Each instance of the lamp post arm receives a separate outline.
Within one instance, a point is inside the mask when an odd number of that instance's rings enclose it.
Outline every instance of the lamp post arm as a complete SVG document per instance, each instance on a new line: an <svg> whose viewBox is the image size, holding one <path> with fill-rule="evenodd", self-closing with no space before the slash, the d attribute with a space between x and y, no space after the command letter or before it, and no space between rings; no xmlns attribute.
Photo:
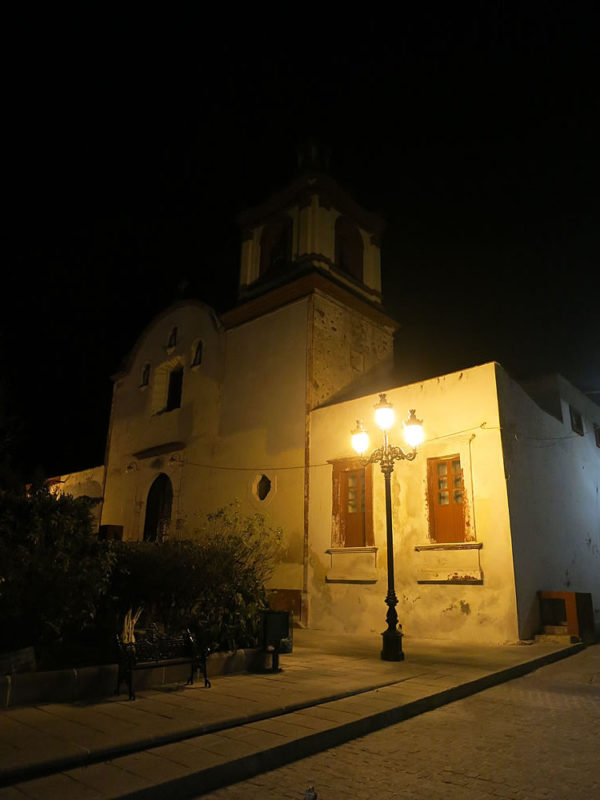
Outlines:
<svg viewBox="0 0 600 800"><path fill-rule="evenodd" d="M404 460L413 461L416 457L417 453L416 449L408 452L397 446L387 445L376 449L367 457L361 459L361 463L365 466L371 463L380 463L384 472L384 465L389 465L393 470L393 462L397 460Z"/></svg>

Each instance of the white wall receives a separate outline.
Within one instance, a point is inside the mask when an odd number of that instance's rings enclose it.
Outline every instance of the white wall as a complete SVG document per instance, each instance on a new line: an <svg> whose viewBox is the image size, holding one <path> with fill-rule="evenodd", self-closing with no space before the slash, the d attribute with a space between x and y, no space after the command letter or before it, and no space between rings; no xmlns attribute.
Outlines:
<svg viewBox="0 0 600 800"><path fill-rule="evenodd" d="M220 401L224 356L224 335L211 309L195 301L186 301L172 306L156 318L141 335L130 357L128 367L115 381L108 440L106 489L102 524L123 525L125 539L139 539L142 535L147 494L153 481L160 472L167 474L173 483L175 513L178 508L181 492L180 450L151 457L140 457L136 455L145 449L177 441L193 451L193 460L203 464L211 460L219 427ZM166 403L168 370L176 365L183 365L184 371L181 408L168 412L162 412ZM202 365L191 367L195 345L199 338L204 342ZM142 371L146 362L151 365L149 386L140 386ZM179 329L175 348L167 348L169 333L175 325Z"/></svg>
<svg viewBox="0 0 600 800"><path fill-rule="evenodd" d="M222 506L236 497L248 513L264 512L273 524L283 527L285 536L285 552L272 580L272 586L301 590L303 582L304 494L308 298L303 298L265 315L228 330L226 336L226 367L223 385L218 445L214 454L216 480L213 501ZM261 502L255 494L256 483L263 473L272 481L271 493Z"/></svg>
<svg viewBox="0 0 600 800"><path fill-rule="evenodd" d="M541 409L526 392L503 371L499 369L499 396L516 576L519 622L522 638L528 638L538 632L539 622L537 590L592 592L596 624L600 628L600 451L595 442L593 425L600 425L600 408L558 375L554 382L555 401L551 406L562 419ZM572 432L568 402L573 404L583 416L584 437ZM550 399L546 390L543 401L548 404Z"/></svg>
<svg viewBox="0 0 600 800"><path fill-rule="evenodd" d="M158 474L164 472L174 486L170 538L188 537L203 524L206 514L237 500L246 514L265 512L272 524L283 527L286 535L285 552L272 582L276 587L302 589L303 573L304 481L306 404L307 297L226 331L217 324L210 309L192 301L175 305L155 319L143 333L135 347L127 370L116 380L108 447L106 499L102 523L124 526L125 539L142 539L148 491ZM182 407L160 414L166 399L166 385L159 373L177 364L184 367ZM257 496L256 485L263 472L272 482L271 492L263 502ZM201 366L191 367L194 343L200 338L205 342ZM180 444L169 452L139 456L142 450L176 442ZM139 387L144 363L151 363L150 386ZM178 346L167 350L168 333L175 324L178 328Z"/></svg>

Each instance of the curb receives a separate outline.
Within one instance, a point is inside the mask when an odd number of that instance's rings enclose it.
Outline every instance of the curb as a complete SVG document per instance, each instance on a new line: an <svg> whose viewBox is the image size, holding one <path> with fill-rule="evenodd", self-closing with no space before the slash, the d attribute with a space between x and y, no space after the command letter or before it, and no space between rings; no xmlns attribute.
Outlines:
<svg viewBox="0 0 600 800"><path fill-rule="evenodd" d="M315 701L311 700L283 706L266 712L247 715L225 721L202 724L183 731L163 734L108 748L100 748L94 751L86 750L77 755L64 756L26 767L0 771L0 787L8 786L21 781L35 778L44 777L71 769L92 765L160 746L181 742L185 740L284 715L323 704L366 693L397 684L399 680L392 680L357 689L324 696Z"/></svg>
<svg viewBox="0 0 600 800"><path fill-rule="evenodd" d="M313 733L260 752L205 769L121 796L133 800L164 797L166 792L173 798L201 795L328 749L471 695L526 674L546 665L563 659L583 650L586 646L578 642L569 647L487 675L414 701L337 726L325 731ZM249 715L225 722L202 725L184 732L160 735L121 746L83 753L79 756L65 757L28 767L8 771L0 775L0 786L8 786L22 781L46 776L71 769L112 760L124 756L203 735L280 716L334 701L363 694L403 682L395 680L356 690L342 692L313 701L293 704L268 712Z"/></svg>

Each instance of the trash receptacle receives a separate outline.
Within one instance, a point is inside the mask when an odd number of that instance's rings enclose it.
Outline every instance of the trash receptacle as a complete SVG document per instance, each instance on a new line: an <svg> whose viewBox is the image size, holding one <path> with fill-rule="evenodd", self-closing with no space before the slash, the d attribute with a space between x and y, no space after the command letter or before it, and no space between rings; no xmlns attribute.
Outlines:
<svg viewBox="0 0 600 800"><path fill-rule="evenodd" d="M293 617L292 612L286 611L276 611L268 610L263 612L263 647L266 652L272 653L273 657L273 664L272 668L274 672L279 671L279 654L284 653L284 654L291 653L293 649Z"/></svg>

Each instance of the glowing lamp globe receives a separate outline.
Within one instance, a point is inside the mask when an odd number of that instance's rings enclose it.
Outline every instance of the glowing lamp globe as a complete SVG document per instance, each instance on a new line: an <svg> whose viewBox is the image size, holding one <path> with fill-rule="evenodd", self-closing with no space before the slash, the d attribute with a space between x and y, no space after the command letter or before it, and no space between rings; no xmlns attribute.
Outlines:
<svg viewBox="0 0 600 800"><path fill-rule="evenodd" d="M422 420L416 419L415 410L411 409L409 412L409 419L403 423L404 429L404 436L408 445L415 449L424 441L424 433L422 425Z"/></svg>
<svg viewBox="0 0 600 800"><path fill-rule="evenodd" d="M380 394L380 401L375 407L375 418L377 426L383 431L387 431L393 426L395 417L392 405L387 399L385 393Z"/></svg>
<svg viewBox="0 0 600 800"><path fill-rule="evenodd" d="M352 446L356 453L362 456L369 448L369 439L367 431L365 430L361 421L357 419L356 427L352 432Z"/></svg>

